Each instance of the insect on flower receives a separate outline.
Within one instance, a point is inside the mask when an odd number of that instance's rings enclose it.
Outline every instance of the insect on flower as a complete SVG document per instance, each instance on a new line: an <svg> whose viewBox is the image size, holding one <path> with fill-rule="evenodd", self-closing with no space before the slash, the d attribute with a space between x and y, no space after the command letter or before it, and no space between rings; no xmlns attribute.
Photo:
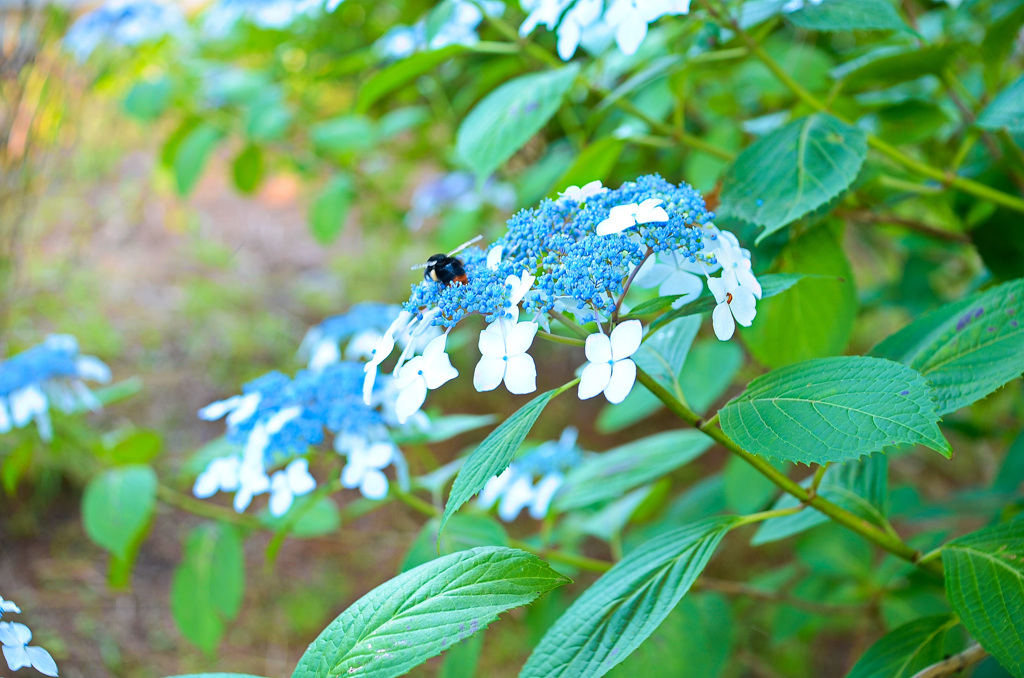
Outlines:
<svg viewBox="0 0 1024 678"><path fill-rule="evenodd" d="M426 263L412 267L412 270L425 267L424 278L427 280L441 283L446 287L456 282L465 284L468 280L462 261L454 256L466 248L482 239L479 235L471 240L464 243L446 255L440 253L430 256Z"/></svg>

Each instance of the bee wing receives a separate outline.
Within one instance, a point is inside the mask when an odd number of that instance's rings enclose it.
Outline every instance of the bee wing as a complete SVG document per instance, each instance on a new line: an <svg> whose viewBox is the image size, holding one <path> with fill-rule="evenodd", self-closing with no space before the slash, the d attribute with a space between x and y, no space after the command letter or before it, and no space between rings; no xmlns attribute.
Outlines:
<svg viewBox="0 0 1024 678"><path fill-rule="evenodd" d="M448 253L449 257L453 256L470 246L481 240L483 236L479 235L474 238L460 245L460 246Z"/></svg>
<svg viewBox="0 0 1024 678"><path fill-rule="evenodd" d="M423 263L411 266L409 270L414 270L423 269L427 268L430 264L426 262Z"/></svg>

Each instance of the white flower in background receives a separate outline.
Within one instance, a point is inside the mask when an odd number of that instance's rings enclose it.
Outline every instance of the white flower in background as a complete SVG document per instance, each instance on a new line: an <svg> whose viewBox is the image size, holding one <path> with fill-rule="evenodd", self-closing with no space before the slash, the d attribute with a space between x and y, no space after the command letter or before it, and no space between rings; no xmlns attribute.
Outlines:
<svg viewBox="0 0 1024 678"><path fill-rule="evenodd" d="M668 216L664 208L660 207L662 200L651 198L642 202L638 205L634 203L611 208L608 218L599 223L596 229L597 235L606 235L618 233L638 224L643 224L668 221Z"/></svg>
<svg viewBox="0 0 1024 678"><path fill-rule="evenodd" d="M558 472L546 473L535 486L529 474L513 463L502 473L488 481L478 497L478 505L485 511L498 502L498 516L507 523L515 520L524 508L528 508L530 516L539 520L547 515L552 499L564 481L564 476Z"/></svg>
<svg viewBox="0 0 1024 678"><path fill-rule="evenodd" d="M708 286L716 299L717 305L712 314L713 327L716 335L720 340L725 341L731 338L735 330L736 323L746 327L750 326L756 314L756 300L753 291L738 284L733 276L724 275L720 278L708 278Z"/></svg>
<svg viewBox="0 0 1024 678"><path fill-rule="evenodd" d="M451 364L450 359L445 350L447 335L441 335L426 345L422 355L416 356L398 368L395 378L396 385L400 390L395 405L395 409L399 423L405 423L415 412L419 410L424 402L428 391L437 388L458 376L458 372Z"/></svg>
<svg viewBox="0 0 1024 678"><path fill-rule="evenodd" d="M366 374L363 387L363 393L364 403L370 405L373 387L377 374L378 367L394 350L396 334L405 329L413 319L413 314L403 310L381 337L376 347L372 350L370 359L364 368Z"/></svg>
<svg viewBox="0 0 1024 678"><path fill-rule="evenodd" d="M21 609L11 600L7 600L0 596L0 617L2 617L4 613L8 613L11 612L19 614L21 613Z"/></svg>
<svg viewBox="0 0 1024 678"><path fill-rule="evenodd" d="M628 56L634 54L646 37L649 24L666 15L679 15L688 13L690 0L613 0L604 15L604 21L615 28L615 40L621 51Z"/></svg>
<svg viewBox="0 0 1024 678"><path fill-rule="evenodd" d="M587 199L596 195L606 192L608 190L599 179L586 184L582 187L574 185L569 187L564 191L560 193L560 196L570 199L578 203L585 203Z"/></svg>
<svg viewBox="0 0 1024 678"><path fill-rule="evenodd" d="M658 288L659 296L683 295L672 304L672 308L678 308L698 298L703 290L704 286L702 275L709 266L700 261L690 262L687 257L675 252L663 252L643 262L632 283L641 288Z"/></svg>
<svg viewBox="0 0 1024 678"><path fill-rule="evenodd" d="M219 491L234 492L239 488L239 474L242 460L238 457L232 456L213 459L206 468L197 478L193 487L193 494L198 498L209 498Z"/></svg>
<svg viewBox="0 0 1024 678"><path fill-rule="evenodd" d="M519 33L521 37L526 37L540 24L545 25L548 30L554 30L563 12L571 4L572 0L521 0L521 7L529 13L520 28Z"/></svg>
<svg viewBox="0 0 1024 678"><path fill-rule="evenodd" d="M790 13L798 11L805 6L804 0L789 0L782 8L783 13ZM948 4L954 8L958 6L960 0L953 1L951 0L947 0ZM809 0L811 5L819 5L824 0Z"/></svg>
<svg viewBox="0 0 1024 678"><path fill-rule="evenodd" d="M589 399L603 392L608 401L614 404L622 402L631 390L636 378L636 365L630 358L639 348L642 337L642 326L639 320L630 320L616 326L609 337L601 333L595 333L586 338L585 351L588 362L583 369L579 386L578 395L581 400Z"/></svg>
<svg viewBox="0 0 1024 678"><path fill-rule="evenodd" d="M533 322L524 322L516 323L501 317L490 324L479 335L479 349L482 356L475 369L473 383L478 392L494 390L503 380L510 393L517 394L527 394L535 391L537 371L533 358L527 353L538 330L538 324Z"/></svg>
<svg viewBox="0 0 1024 678"><path fill-rule="evenodd" d="M269 509L271 514L276 517L282 516L291 508L295 497L307 494L317 487L315 480L308 472L308 462L304 459L295 459L285 469L275 472L270 479L270 494Z"/></svg>
<svg viewBox="0 0 1024 678"><path fill-rule="evenodd" d="M43 674L49 676L58 676L57 666L49 652L43 648L28 645L32 638L32 631L23 624L12 622L0 622L0 643L5 658L10 669L16 671L24 667L31 667Z"/></svg>
<svg viewBox="0 0 1024 678"><path fill-rule="evenodd" d="M762 289L752 271L749 251L741 247L735 235L727 231L721 231L718 241L718 248L714 250L718 263L722 267L723 277L729 277L738 285L750 290L756 298L761 299Z"/></svg>
<svg viewBox="0 0 1024 678"><path fill-rule="evenodd" d="M382 442L352 446L347 453L348 461L342 472L341 480L343 487L351 489L358 488L365 498L376 500L384 499L388 492L388 480L382 470L395 460L397 451L393 443Z"/></svg>
<svg viewBox="0 0 1024 678"><path fill-rule="evenodd" d="M600 20L603 7L603 0L578 0L574 6L566 12L557 30L557 50L559 55L564 61L568 61L575 53L586 31L594 24Z"/></svg>

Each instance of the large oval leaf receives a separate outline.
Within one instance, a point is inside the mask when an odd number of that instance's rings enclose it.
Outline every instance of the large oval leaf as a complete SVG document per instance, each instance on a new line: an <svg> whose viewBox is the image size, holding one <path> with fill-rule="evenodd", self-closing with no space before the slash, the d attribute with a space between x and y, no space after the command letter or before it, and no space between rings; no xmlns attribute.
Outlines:
<svg viewBox="0 0 1024 678"><path fill-rule="evenodd" d="M376 588L358 600L325 628L300 659L292 678L321 678L354 674L364 678L388 678L401 675L451 646L483 629L502 612L531 602L541 594L571 581L532 554L503 547L481 547L439 558L400 575Z"/></svg>
<svg viewBox="0 0 1024 678"><path fill-rule="evenodd" d="M690 588L708 562L721 539L740 519L733 516L720 516L677 529L655 538L630 553L589 588L549 629L528 660L519 678L600 677L621 662L652 634Z"/></svg>
<svg viewBox="0 0 1024 678"><path fill-rule="evenodd" d="M990 527L954 540L943 546L942 556L945 572L946 592L952 606L974 638L1016 677L1024 675L1024 564L1024 520L1019 518L1011 522Z"/></svg>
<svg viewBox="0 0 1024 678"><path fill-rule="evenodd" d="M143 465L130 465L111 469L93 478L85 489L82 500L82 518L86 532L90 539L120 560L130 560L148 529L156 504L157 475L150 466Z"/></svg>
<svg viewBox="0 0 1024 678"><path fill-rule="evenodd" d="M223 136L222 132L217 128L207 123L203 122L189 131L180 141L173 158L173 168L177 189L180 195L184 196L189 194L197 183L206 165L211 153Z"/></svg>
<svg viewBox="0 0 1024 678"><path fill-rule="evenodd" d="M951 452L937 425L938 418L929 385L920 374L902 364L876 358L855 356L812 360L781 368L753 380L745 392L725 406L720 413L722 429L747 451L760 456L807 464L846 461L892 446L922 444L949 456Z"/></svg>
<svg viewBox="0 0 1024 678"><path fill-rule="evenodd" d="M1024 365L1024 279L1003 284L927 313L871 350L873 355L901 362L917 370L932 384L939 414L946 414L979 400L1022 373Z"/></svg>
<svg viewBox="0 0 1024 678"><path fill-rule="evenodd" d="M851 670L846 678L910 678L916 675L920 670L941 660L945 653L944 642L947 632L958 624L956 618L947 614L929 616L917 619L893 630L876 642L864 653Z"/></svg>
<svg viewBox="0 0 1024 678"><path fill-rule="evenodd" d="M787 14L786 18L797 27L820 31L883 30L893 30L913 33L911 29L903 20L893 5L886 0L830 0L826 3L806 3L800 10Z"/></svg>
<svg viewBox="0 0 1024 678"><path fill-rule="evenodd" d="M462 122L457 133L456 154L480 179L485 179L517 151L544 126L560 107L562 98L572 85L579 70L577 65L571 64L561 69L522 76L504 84L481 100Z"/></svg>
<svg viewBox="0 0 1024 678"><path fill-rule="evenodd" d="M757 241L836 198L854 182L866 157L867 145L865 132L844 123L832 116L818 113L793 122L765 136L743 151L725 174L722 193L721 213L735 216L764 228Z"/></svg>
<svg viewBox="0 0 1024 678"><path fill-rule="evenodd" d="M541 394L526 404L488 435L467 459L455 480L442 517L439 529L443 529L445 524L460 507L481 490L490 478L495 477L507 468L538 417L552 397L560 393L562 389L556 389Z"/></svg>

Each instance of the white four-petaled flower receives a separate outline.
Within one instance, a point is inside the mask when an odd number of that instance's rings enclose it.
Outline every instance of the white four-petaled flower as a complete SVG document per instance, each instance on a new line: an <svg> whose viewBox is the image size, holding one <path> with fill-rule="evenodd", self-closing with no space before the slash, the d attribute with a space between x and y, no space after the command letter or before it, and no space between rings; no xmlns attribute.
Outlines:
<svg viewBox="0 0 1024 678"><path fill-rule="evenodd" d="M295 459L285 469L275 472L270 479L270 494L269 509L271 514L276 517L281 516L288 512L297 496L302 496L312 491L316 486L315 479L309 474L307 459Z"/></svg>
<svg viewBox="0 0 1024 678"><path fill-rule="evenodd" d="M650 258L644 262L632 283L642 288L658 287L658 294L662 296L683 295L672 304L672 308L678 308L698 298L703 290L703 279L700 274L708 267L701 262L690 262L686 257L675 252L667 252Z"/></svg>
<svg viewBox="0 0 1024 678"><path fill-rule="evenodd" d="M445 350L447 335L441 335L427 344L422 355L414 357L400 367L395 378L396 387L400 390L395 403L395 410L399 423L405 423L424 403L428 390L437 388L458 376L458 372L451 364L450 359Z"/></svg>
<svg viewBox="0 0 1024 678"><path fill-rule="evenodd" d="M608 401L614 404L622 402L631 390L636 378L636 365L630 358L639 348L642 337L642 326L639 320L630 320L616 326L609 337L601 333L593 334L586 338L585 351L588 363L582 370L578 393L580 400L591 398L603 392Z"/></svg>
<svg viewBox="0 0 1024 678"><path fill-rule="evenodd" d="M589 198L607 191L608 190L599 179L586 184L581 187L576 185L570 186L560 193L560 196L570 199L578 203L584 203Z"/></svg>
<svg viewBox="0 0 1024 678"><path fill-rule="evenodd" d="M719 278L708 278L708 287L716 299L717 305L712 314L713 327L716 335L722 341L730 339L734 332L736 323L747 327L751 325L756 313L754 292L746 287L739 285L734 276L724 275Z"/></svg>
<svg viewBox="0 0 1024 678"><path fill-rule="evenodd" d="M14 671L24 667L31 667L48 676L58 677L57 666L48 651L43 648L28 645L32 638L32 631L23 624L12 622L0 622L0 643L2 651L10 669Z"/></svg>
<svg viewBox="0 0 1024 678"><path fill-rule="evenodd" d="M500 318L490 324L479 335L479 349L482 356L475 369L473 383L478 392L494 390L503 380L510 393L517 394L527 394L535 391L537 371L533 358L527 353L538 330L538 324L534 322L523 322L517 323L504 318Z"/></svg>
<svg viewBox="0 0 1024 678"><path fill-rule="evenodd" d="M358 487L360 491L366 498L376 500L382 499L388 494L388 480L382 470L392 463L395 458L396 451L393 444L385 442L356 445L347 451L348 461L342 472L342 485L350 489Z"/></svg>
<svg viewBox="0 0 1024 678"><path fill-rule="evenodd" d="M668 214L661 206L662 200L654 198L649 198L638 204L633 203L612 207L609 212L609 216L597 225L596 231L597 235L607 235L619 233L635 225L648 223L668 221Z"/></svg>

